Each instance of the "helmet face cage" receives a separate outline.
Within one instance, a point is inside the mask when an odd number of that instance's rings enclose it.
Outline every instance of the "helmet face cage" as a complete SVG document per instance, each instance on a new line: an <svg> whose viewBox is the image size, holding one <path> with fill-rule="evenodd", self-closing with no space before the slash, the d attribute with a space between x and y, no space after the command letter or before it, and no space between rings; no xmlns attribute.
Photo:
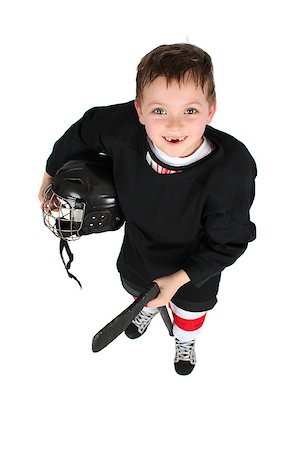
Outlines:
<svg viewBox="0 0 300 450"><path fill-rule="evenodd" d="M51 185L45 189L43 203L42 207L44 224L57 236L65 240L69 240L71 241L79 239L81 235L80 231L81 231L85 214L85 203L75 199L65 198L58 195L54 192Z"/></svg>

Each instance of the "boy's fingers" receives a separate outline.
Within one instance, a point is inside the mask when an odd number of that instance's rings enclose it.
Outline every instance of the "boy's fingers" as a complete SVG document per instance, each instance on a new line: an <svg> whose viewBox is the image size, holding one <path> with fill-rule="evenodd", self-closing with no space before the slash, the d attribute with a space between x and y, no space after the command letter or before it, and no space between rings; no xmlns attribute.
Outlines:
<svg viewBox="0 0 300 450"><path fill-rule="evenodd" d="M41 208L47 213L51 213L51 211L56 212L58 212L60 208L61 204L61 203L58 198L54 197L51 199L47 200L43 199L41 202Z"/></svg>
<svg viewBox="0 0 300 450"><path fill-rule="evenodd" d="M164 299L164 298L159 295L157 298L149 302L148 303L146 306L152 308L154 308L167 305L169 301Z"/></svg>

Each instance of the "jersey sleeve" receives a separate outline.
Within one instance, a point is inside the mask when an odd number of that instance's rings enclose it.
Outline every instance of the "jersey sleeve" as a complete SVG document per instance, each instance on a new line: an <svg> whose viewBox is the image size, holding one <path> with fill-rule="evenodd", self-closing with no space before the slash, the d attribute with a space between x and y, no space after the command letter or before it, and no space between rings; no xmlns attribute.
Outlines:
<svg viewBox="0 0 300 450"><path fill-rule="evenodd" d="M53 177L59 168L68 161L84 154L85 153L95 152L109 154L103 146L101 139L101 130L106 118L106 107L97 107L89 110L84 114L82 118L72 125L54 145L53 150L46 162L46 172Z"/></svg>
<svg viewBox="0 0 300 450"><path fill-rule="evenodd" d="M256 237L256 228L253 222L250 221L250 208L253 202L255 193L255 187L256 167L254 161L247 173L242 171L237 177L228 178L221 189L221 185L209 194L203 217L204 231L201 236L200 243L196 253L192 254L184 268L190 278L192 283L197 287L201 286L205 283L213 276L218 274L225 268L233 264L245 251L249 242L253 241Z"/></svg>

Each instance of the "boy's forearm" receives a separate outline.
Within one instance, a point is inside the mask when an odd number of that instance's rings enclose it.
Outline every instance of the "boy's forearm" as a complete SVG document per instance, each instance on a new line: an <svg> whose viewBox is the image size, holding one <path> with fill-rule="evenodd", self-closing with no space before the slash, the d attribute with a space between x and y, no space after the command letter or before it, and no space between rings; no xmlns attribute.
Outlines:
<svg viewBox="0 0 300 450"><path fill-rule="evenodd" d="M182 286L190 281L190 279L186 272L182 269L178 271L173 273L171 276L173 278L174 282L175 285L178 286L178 289Z"/></svg>
<svg viewBox="0 0 300 450"><path fill-rule="evenodd" d="M42 183L39 190L38 197L41 203L43 200L43 194L46 187L50 184L51 184L53 177L51 176L46 172L44 172Z"/></svg>

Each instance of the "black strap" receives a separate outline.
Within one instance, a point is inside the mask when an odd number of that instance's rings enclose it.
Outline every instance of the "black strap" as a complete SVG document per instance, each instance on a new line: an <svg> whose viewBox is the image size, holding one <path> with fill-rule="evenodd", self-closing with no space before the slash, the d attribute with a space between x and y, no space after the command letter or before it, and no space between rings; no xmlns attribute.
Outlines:
<svg viewBox="0 0 300 450"><path fill-rule="evenodd" d="M60 255L68 275L70 278L75 279L75 280L79 285L81 289L82 287L82 286L80 282L74 275L69 272L69 270L73 261L74 257L70 249L67 241L63 239L60 239L60 247L59 245L60 251ZM63 250L65 249L69 258L69 259L68 263L66 263L63 257Z"/></svg>

